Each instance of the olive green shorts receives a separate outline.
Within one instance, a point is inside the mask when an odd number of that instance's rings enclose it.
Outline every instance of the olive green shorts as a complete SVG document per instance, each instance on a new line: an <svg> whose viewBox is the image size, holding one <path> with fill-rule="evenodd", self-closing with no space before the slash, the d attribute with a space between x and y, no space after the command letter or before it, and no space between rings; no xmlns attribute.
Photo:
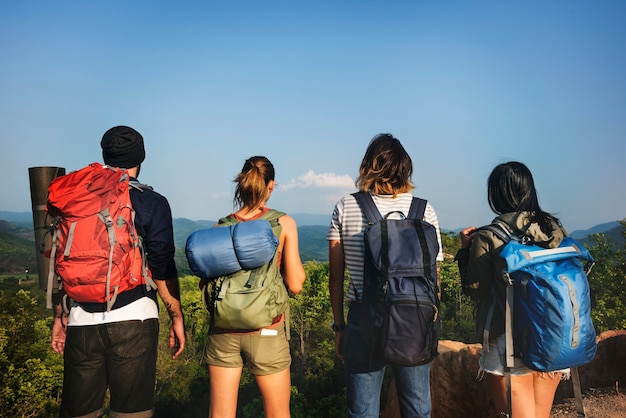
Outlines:
<svg viewBox="0 0 626 418"><path fill-rule="evenodd" d="M211 366L234 368L241 367L245 364L250 370L253 375L268 375L282 371L290 366L291 360L289 345L285 333L285 324L282 322L271 327L252 332L240 333L208 333L204 353L204 358L207 364Z"/></svg>

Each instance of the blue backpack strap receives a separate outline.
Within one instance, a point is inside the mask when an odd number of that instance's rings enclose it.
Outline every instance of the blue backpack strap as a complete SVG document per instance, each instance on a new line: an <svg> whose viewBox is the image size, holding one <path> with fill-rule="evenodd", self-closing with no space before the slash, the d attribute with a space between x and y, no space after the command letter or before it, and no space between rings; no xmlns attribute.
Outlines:
<svg viewBox="0 0 626 418"><path fill-rule="evenodd" d="M413 197L407 218L419 222L413 222L423 253L423 265L425 273L427 277L434 277L430 268L432 256L430 253L422 223L427 205L427 201L421 198ZM438 292L437 282L434 284Z"/></svg>
<svg viewBox="0 0 626 418"><path fill-rule="evenodd" d="M412 219L423 220L426 207L427 201L421 198L413 197L412 201L407 218Z"/></svg>
<svg viewBox="0 0 626 418"><path fill-rule="evenodd" d="M361 191L352 194L355 198L360 207L368 220L371 223L382 220L383 218L375 204L371 196L368 192Z"/></svg>
<svg viewBox="0 0 626 418"><path fill-rule="evenodd" d="M361 191L352 194L355 198L358 204L371 226L374 222L385 221L375 204L371 195L367 192ZM388 240L386 225L386 222L381 222L381 263L380 270L381 276L379 279L381 283L386 283L388 279L388 273L389 261L387 256ZM358 293L355 286L354 290L358 301ZM364 262L366 262L367 257L364 257ZM378 302L382 303L382 299Z"/></svg>
<svg viewBox="0 0 626 418"><path fill-rule="evenodd" d="M359 204L369 222L372 223L383 219L370 194L367 192L360 191L352 194ZM426 200L415 197L414 196L406 219L412 219L423 220L424 215L427 202Z"/></svg>

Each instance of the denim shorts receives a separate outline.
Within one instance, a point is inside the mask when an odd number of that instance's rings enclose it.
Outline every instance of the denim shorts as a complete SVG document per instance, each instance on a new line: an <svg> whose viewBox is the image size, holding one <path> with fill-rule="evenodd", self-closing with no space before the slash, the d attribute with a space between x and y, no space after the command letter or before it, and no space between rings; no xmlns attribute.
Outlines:
<svg viewBox="0 0 626 418"><path fill-rule="evenodd" d="M289 345L286 338L284 321L269 327L256 331L239 333L235 332L217 333L209 331L206 342L204 353L204 359L208 365L231 368L241 367L245 364L255 376L269 375L282 371L290 366L291 360Z"/></svg>
<svg viewBox="0 0 626 418"><path fill-rule="evenodd" d="M484 372L504 377L506 360L505 356L506 342L505 334L502 334L497 337L495 342L490 340L488 350L483 349L482 354L479 360L479 372L482 376ZM529 374L534 371L525 366L521 358L514 357L514 367L510 368L511 375L515 375L520 376ZM563 378L568 378L569 374L569 368L548 373L563 373Z"/></svg>
<svg viewBox="0 0 626 418"><path fill-rule="evenodd" d="M71 326L67 328L64 362L63 392L60 413L61 417L101 417L106 390L108 386L110 394L110 416L122 417L129 413L135 418L152 417L155 397L157 346L159 329L158 318L141 321L139 320L114 322L96 325L80 326Z"/></svg>

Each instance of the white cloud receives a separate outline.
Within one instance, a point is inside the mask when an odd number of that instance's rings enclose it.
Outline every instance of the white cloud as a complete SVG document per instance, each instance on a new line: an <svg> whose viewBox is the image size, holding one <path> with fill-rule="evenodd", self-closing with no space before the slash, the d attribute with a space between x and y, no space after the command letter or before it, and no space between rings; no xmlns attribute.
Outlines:
<svg viewBox="0 0 626 418"><path fill-rule="evenodd" d="M310 170L296 179L292 179L285 184L279 184L277 188L283 191L296 188L302 189L311 188L328 188L349 189L354 187L354 180L348 175L339 175L332 173L323 173L317 174L312 170Z"/></svg>

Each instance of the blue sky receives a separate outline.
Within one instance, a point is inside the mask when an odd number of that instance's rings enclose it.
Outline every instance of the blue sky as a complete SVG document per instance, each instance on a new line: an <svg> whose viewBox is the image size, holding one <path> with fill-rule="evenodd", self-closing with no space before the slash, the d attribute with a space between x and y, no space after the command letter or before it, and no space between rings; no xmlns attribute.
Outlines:
<svg viewBox="0 0 626 418"><path fill-rule="evenodd" d="M626 47L626 2L618 1L567 1L377 1L168 2L164 1L42 1L0 2L0 210L31 211L28 167L57 165L72 171L101 158L99 139L108 128L124 123L143 133L148 154L139 178L169 198L174 217L213 220L232 211L233 179L249 155L266 155L276 166L278 186L269 205L290 213L329 214L339 197L353 191L359 165L370 138L386 131L400 139L413 159L415 194L432 202L442 227L449 229L488 223L493 217L486 202L486 179L494 165L511 159L525 162L533 172L543 209L558 215L570 232L626 217Z"/></svg>

